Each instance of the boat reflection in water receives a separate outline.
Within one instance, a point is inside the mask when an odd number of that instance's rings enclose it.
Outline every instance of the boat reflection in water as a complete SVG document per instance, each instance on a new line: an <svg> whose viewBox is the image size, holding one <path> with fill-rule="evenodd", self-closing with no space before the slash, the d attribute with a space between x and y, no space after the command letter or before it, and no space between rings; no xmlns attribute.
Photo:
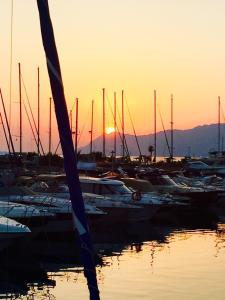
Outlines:
<svg viewBox="0 0 225 300"><path fill-rule="evenodd" d="M153 299L223 299L225 292L223 280L225 273L225 224L220 224L209 226L203 226L185 228L162 226L152 226L126 230L118 232L100 233L93 237L95 244L95 248L101 258L98 262L97 273L102 299ZM69 263L66 258L67 253L62 250L60 260L55 256L44 253L34 256L30 253L30 262L26 255L10 263L10 267L8 263L1 264L0 293L2 299L17 299L20 295L20 299L75 299L88 299L88 291L83 273L83 269L74 258ZM52 242L52 249L59 247ZM17 282L19 277L22 282Z"/></svg>

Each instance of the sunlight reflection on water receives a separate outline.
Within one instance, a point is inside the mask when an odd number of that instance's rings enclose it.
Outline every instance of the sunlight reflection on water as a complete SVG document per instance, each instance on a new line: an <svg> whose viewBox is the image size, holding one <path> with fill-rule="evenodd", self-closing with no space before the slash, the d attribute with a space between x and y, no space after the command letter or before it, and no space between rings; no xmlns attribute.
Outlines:
<svg viewBox="0 0 225 300"><path fill-rule="evenodd" d="M117 243L107 244L107 255L103 256L103 265L97 267L97 272L101 299L105 299L109 300L116 299L167 299L171 300L190 299L198 300L203 299L224 299L225 291L224 279L225 275L225 225L220 224L217 229L173 230L164 236L164 240L160 237L160 241L156 239L149 240L138 243ZM48 273L48 278L55 281L56 285L48 287L43 285L42 290L35 287L30 289L29 294L33 294L33 298L27 298L27 294L23 299L54 299L58 300L65 299L89 299L86 281L83 275L82 268L59 264L54 266L54 271ZM45 267L47 271L52 269L52 265L48 263ZM109 252L111 246L111 255Z"/></svg>

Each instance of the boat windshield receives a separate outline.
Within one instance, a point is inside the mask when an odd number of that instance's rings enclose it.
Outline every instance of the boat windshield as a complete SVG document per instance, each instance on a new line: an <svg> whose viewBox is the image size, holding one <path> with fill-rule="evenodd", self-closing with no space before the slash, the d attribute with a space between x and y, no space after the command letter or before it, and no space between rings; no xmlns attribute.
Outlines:
<svg viewBox="0 0 225 300"><path fill-rule="evenodd" d="M133 192L130 189L123 184L119 185L107 185L112 192L112 194L118 194L122 195L126 194L130 194Z"/></svg>
<svg viewBox="0 0 225 300"><path fill-rule="evenodd" d="M158 185L173 186L177 184L168 176L151 176L153 177L149 178L149 182L150 181L152 185Z"/></svg>
<svg viewBox="0 0 225 300"><path fill-rule="evenodd" d="M82 191L88 193L92 193L100 195L109 195L116 194L118 195L129 194L133 192L127 187L123 184L103 184L97 183L81 182L81 185Z"/></svg>

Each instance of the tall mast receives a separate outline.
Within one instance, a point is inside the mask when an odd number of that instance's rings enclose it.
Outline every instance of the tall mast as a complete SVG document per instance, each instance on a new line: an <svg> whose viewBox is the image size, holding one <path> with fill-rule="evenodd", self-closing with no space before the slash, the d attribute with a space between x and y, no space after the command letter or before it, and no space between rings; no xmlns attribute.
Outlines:
<svg viewBox="0 0 225 300"><path fill-rule="evenodd" d="M105 144L105 88L102 89L103 93L103 126L102 130L103 142L103 157L107 156L106 155Z"/></svg>
<svg viewBox="0 0 225 300"><path fill-rule="evenodd" d="M90 155L93 151L93 121L94 107L94 100L92 100L92 104L91 117L91 123L90 138Z"/></svg>
<svg viewBox="0 0 225 300"><path fill-rule="evenodd" d="M173 124L174 126L173 117L173 94L171 94L171 152L170 150L171 154L171 158L173 161L173 148L174 150L173 143Z"/></svg>
<svg viewBox="0 0 225 300"><path fill-rule="evenodd" d="M76 121L75 126L75 153L77 156L78 144L78 98L76 98L76 116L75 123Z"/></svg>
<svg viewBox="0 0 225 300"><path fill-rule="evenodd" d="M156 90L154 90L154 155L153 162L156 162L157 151L156 146L157 148L156 143Z"/></svg>
<svg viewBox="0 0 225 300"><path fill-rule="evenodd" d="M21 67L19 62L18 66L19 72L19 100L20 120L20 141L19 150L21 156L22 153L22 102L21 87Z"/></svg>
<svg viewBox="0 0 225 300"><path fill-rule="evenodd" d="M52 99L50 96L49 101L49 155L51 152L51 146L52 130L52 107L51 109L52 103Z"/></svg>
<svg viewBox="0 0 225 300"><path fill-rule="evenodd" d="M82 193L78 174L76 158L73 145L73 142L70 130L68 114L66 103L60 66L50 14L47 0L37 0L43 45L46 55L48 72L52 91L52 95L55 106L55 110L59 133L64 159L64 164L67 181L70 193L70 197L72 206L72 215L79 239L78 245L80 246L81 256L84 266L84 275L87 279L88 286L91 300L98 300L100 299L97 281L93 250L86 218Z"/></svg>
<svg viewBox="0 0 225 300"><path fill-rule="evenodd" d="M124 126L124 90L122 90L122 155L123 159L125 155L125 141Z"/></svg>
<svg viewBox="0 0 225 300"><path fill-rule="evenodd" d="M114 92L114 156L116 159L116 153L117 149L116 145L117 147L116 142L117 126L117 122L116 118L117 114L116 107L116 92Z"/></svg>
<svg viewBox="0 0 225 300"><path fill-rule="evenodd" d="M39 66L37 70L38 82L38 118L37 127L38 145L37 144L38 157L40 154L40 81Z"/></svg>
<svg viewBox="0 0 225 300"><path fill-rule="evenodd" d="M220 131L220 107L221 103L220 100L220 96L218 96L218 152L220 153L221 148L220 146L221 142Z"/></svg>

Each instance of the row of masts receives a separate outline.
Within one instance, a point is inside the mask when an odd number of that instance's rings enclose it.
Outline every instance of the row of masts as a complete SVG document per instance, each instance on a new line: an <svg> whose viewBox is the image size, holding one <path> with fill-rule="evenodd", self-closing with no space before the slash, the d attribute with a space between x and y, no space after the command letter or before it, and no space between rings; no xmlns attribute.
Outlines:
<svg viewBox="0 0 225 300"><path fill-rule="evenodd" d="M40 138L40 71L38 66L37 71L37 101L38 105L37 120L37 124L36 126L32 111L31 112L34 124L36 130L37 138L35 137L35 133L32 127L31 122L25 104L24 105L26 112L32 131L35 140L37 145L37 152L39 156L41 154L40 147L44 155L43 149ZM22 128L23 130L22 88L22 83L21 66L19 62L18 66L19 76L19 143L19 151L22 156L23 150L23 135ZM121 95L121 130L122 132L120 136L122 144L122 157L125 157L126 149L125 133L124 106L124 90L122 90ZM74 142L75 154L78 150L78 97L75 100L76 107L75 124L75 131L73 131L72 109L68 115L70 116L70 122L71 134L74 135ZM106 117L105 90L103 87L102 91L103 107L102 145L102 154L104 158L106 155ZM119 132L117 122L117 96L115 91L114 93L114 109L113 113L114 123L114 146L113 153L116 158L117 152L117 132ZM157 152L156 135L157 131L156 106L157 103L156 98L156 90L154 90L154 154L153 161L156 161ZM49 135L48 152L52 154L52 100L50 96L49 107ZM90 134L90 153L94 152L93 151L93 134L94 112L94 100L92 100L91 113L91 128L89 132ZM171 95L171 145L170 158L174 159L173 158L173 95ZM9 126L7 126L9 136L6 141L9 152L15 152L10 131ZM5 118L8 125L7 116L5 112ZM5 126L2 130L6 130ZM3 102L3 96L2 99ZM3 125L3 119L2 122Z"/></svg>
<svg viewBox="0 0 225 300"><path fill-rule="evenodd" d="M21 64L18 62L19 84L19 152L22 156L23 150L23 113L22 90L22 81ZM36 126L32 113L32 116L37 135L35 139L37 146L37 152L39 156L43 150L40 137L40 71L38 66L37 71L37 102L38 106L37 113L37 124ZM104 158L106 155L106 121L105 114L106 116L105 90L103 87L102 92L102 113L103 117L102 126L102 154ZM121 96L121 134L120 136L122 144L122 157L125 157L126 149L124 118L124 92L122 89ZM4 126L3 128L5 139L7 135L6 142L9 152L15 153L15 149L13 145L12 137L9 124L6 113L4 112L6 123L6 127L3 123L2 115L0 116L1 122ZM153 162L156 162L157 152L157 94L155 89L154 92L154 131ZM75 154L78 150L78 97L75 100L76 111L75 120L75 131L72 130L73 125L72 118L72 109L70 112L70 120L71 132L74 137L74 142ZM170 104L171 102L170 141L170 150L169 148L170 159L174 159L174 133L173 110L173 95L171 94ZM117 154L117 134L118 130L117 119L117 95L114 91L114 107L113 111L114 125L114 140L113 153L115 157ZM219 95L218 98L218 153L221 153L221 100ZM51 104L52 100L50 97L49 106L49 135L48 152L52 154L52 109ZM89 132L90 134L90 153L93 153L93 135L94 113L94 100L92 100L91 109L91 127ZM29 119L30 127L32 122ZM34 136L35 132L31 127ZM3 98L1 93L2 102L3 104ZM28 117L27 111L25 106L26 113ZM8 136L6 133L8 130Z"/></svg>

